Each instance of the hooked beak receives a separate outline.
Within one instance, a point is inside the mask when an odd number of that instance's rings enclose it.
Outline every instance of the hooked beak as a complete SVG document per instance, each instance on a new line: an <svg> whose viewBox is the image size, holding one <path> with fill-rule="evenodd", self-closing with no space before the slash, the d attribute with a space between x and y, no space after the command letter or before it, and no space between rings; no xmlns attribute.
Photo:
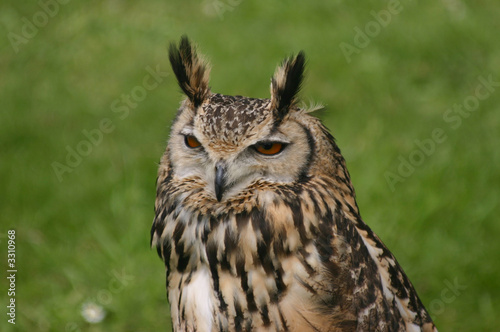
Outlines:
<svg viewBox="0 0 500 332"><path fill-rule="evenodd" d="M224 163L220 161L216 164L215 171L215 192L217 200L220 202L224 193L225 188L226 184L226 176L225 178L226 171L226 167Z"/></svg>

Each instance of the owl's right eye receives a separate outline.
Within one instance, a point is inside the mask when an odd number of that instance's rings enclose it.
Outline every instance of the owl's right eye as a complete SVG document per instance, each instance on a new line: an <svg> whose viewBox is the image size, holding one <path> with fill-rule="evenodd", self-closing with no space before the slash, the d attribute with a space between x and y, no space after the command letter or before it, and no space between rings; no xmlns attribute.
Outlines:
<svg viewBox="0 0 500 332"><path fill-rule="evenodd" d="M191 135L185 135L185 139L184 140L187 147L192 148L197 148L201 146L201 144L195 136Z"/></svg>
<svg viewBox="0 0 500 332"><path fill-rule="evenodd" d="M281 152L286 146L286 144L279 142L261 142L254 145L254 149L259 153L263 155L269 155L267 156L275 155Z"/></svg>

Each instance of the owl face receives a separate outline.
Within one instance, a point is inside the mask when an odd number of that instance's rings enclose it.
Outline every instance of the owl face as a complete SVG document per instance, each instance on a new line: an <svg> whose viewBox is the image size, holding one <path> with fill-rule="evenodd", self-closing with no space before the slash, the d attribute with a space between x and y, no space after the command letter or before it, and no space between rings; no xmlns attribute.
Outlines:
<svg viewBox="0 0 500 332"><path fill-rule="evenodd" d="M271 106L271 100L210 94L196 109L191 102L184 102L180 110L179 115L172 129L168 148L176 158L171 158L174 174L180 180L195 179L204 183L204 190L218 201L223 201L248 191L252 184L258 181L264 181L270 183L290 183L306 175L313 148L309 143L308 132L296 117L290 116L280 121L273 113Z"/></svg>
<svg viewBox="0 0 500 332"><path fill-rule="evenodd" d="M170 61L179 85L187 97L181 105L171 131L171 136L167 150L168 163L172 166L173 174L176 178L184 183L191 181L196 182L199 189L205 191L204 197L212 197L214 201L223 202L236 196L249 194L251 184L258 182L275 183L291 183L309 175L313 156L319 151L312 138L322 130L310 126L316 120L296 106L296 97L303 79L305 57L301 51L296 57L286 59L277 69L271 83L271 99L260 99L237 96L228 96L212 93L208 87L209 75L208 65L196 55L196 51L186 38L182 38L179 47L172 44L169 53Z"/></svg>

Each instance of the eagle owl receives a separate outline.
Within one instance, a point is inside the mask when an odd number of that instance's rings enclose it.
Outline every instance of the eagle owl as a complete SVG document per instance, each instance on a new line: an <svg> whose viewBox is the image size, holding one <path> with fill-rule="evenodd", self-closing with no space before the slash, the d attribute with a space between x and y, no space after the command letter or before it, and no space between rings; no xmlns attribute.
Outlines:
<svg viewBox="0 0 500 332"><path fill-rule="evenodd" d="M171 129L170 138L159 167L154 221L151 232L151 240L166 265L166 282L173 329L180 331L436 331L435 326L408 278L392 254L361 218L355 198L355 193L343 157L332 136L323 124L306 109L297 106L297 96L303 77L305 58L302 52L283 61L271 79L271 99L261 99L212 93L209 87L209 67L186 37L182 37L179 45L170 44L169 58L180 87L187 97L181 104Z"/></svg>

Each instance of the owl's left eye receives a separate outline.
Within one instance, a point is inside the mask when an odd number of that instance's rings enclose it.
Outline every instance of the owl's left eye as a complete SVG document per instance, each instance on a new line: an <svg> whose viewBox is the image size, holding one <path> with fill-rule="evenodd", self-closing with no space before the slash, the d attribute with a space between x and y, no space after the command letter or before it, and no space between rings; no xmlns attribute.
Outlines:
<svg viewBox="0 0 500 332"><path fill-rule="evenodd" d="M286 147L286 143L276 142L261 142L254 145L255 150L259 153L265 155L275 155L279 153Z"/></svg>
<svg viewBox="0 0 500 332"><path fill-rule="evenodd" d="M190 148L196 148L201 146L201 144L195 136L191 135L185 135L185 144Z"/></svg>

